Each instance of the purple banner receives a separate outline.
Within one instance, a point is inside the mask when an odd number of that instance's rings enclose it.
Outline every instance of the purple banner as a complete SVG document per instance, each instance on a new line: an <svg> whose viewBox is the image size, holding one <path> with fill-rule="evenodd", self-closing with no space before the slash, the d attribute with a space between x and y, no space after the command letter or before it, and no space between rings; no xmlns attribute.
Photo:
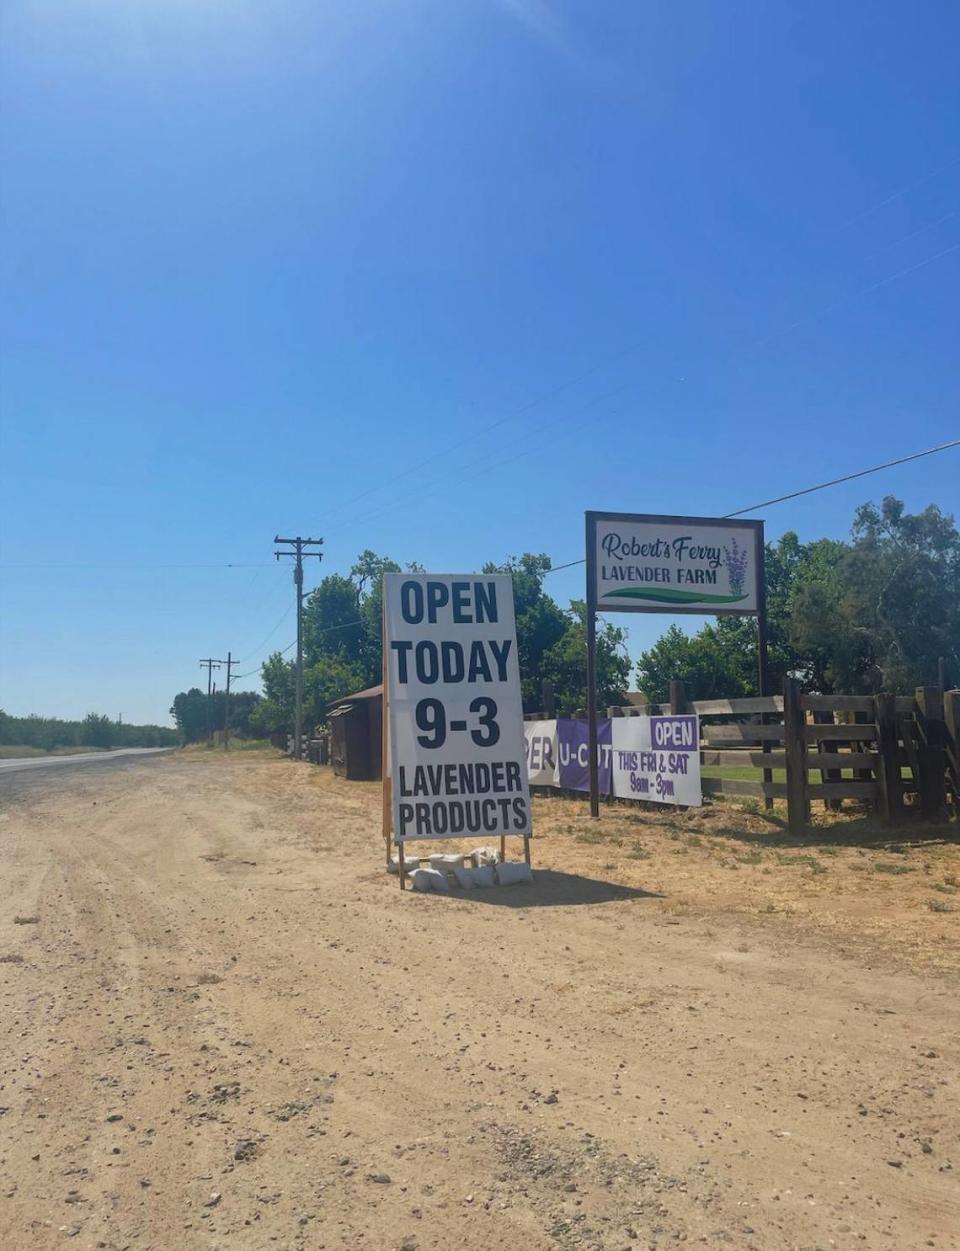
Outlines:
<svg viewBox="0 0 960 1251"><path fill-rule="evenodd" d="M589 792L589 743L588 722L584 720L560 719L557 724L558 774L557 786L563 788ZM598 718L599 792L602 796L611 794L612 728L610 718Z"/></svg>

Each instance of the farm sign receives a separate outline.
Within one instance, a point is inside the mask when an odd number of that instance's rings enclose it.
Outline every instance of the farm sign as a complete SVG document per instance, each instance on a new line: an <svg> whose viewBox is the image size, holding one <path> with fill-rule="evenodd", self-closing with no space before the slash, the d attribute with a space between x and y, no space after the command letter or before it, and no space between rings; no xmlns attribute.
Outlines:
<svg viewBox="0 0 960 1251"><path fill-rule="evenodd" d="M445 575L385 574L385 661L394 841L515 834L528 837L532 832L527 778L512 583L510 575Z"/></svg>
<svg viewBox="0 0 960 1251"><path fill-rule="evenodd" d="M592 564L592 589L596 611L627 611L756 615L760 606L759 577L762 566L762 522L611 513L588 513L588 563Z"/></svg>
<svg viewBox="0 0 960 1251"><path fill-rule="evenodd" d="M701 806L702 800L698 718L694 715L610 718L598 718L598 788L600 795L684 806ZM586 720L540 721L525 722L527 773L529 784L585 791L589 790L589 738Z"/></svg>

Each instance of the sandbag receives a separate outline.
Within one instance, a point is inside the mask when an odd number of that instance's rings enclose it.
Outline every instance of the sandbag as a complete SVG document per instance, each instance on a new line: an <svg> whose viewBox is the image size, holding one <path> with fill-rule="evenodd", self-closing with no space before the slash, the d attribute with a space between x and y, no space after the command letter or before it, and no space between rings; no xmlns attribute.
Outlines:
<svg viewBox="0 0 960 1251"><path fill-rule="evenodd" d="M496 883L494 866L490 865L474 868L471 872L471 876L473 881L473 885L480 888L493 887Z"/></svg>
<svg viewBox="0 0 960 1251"><path fill-rule="evenodd" d="M405 870L409 875L416 871L420 865L420 859L405 857L404 864ZM396 875L399 871L399 859L392 856L386 867L388 872Z"/></svg>
<svg viewBox="0 0 960 1251"><path fill-rule="evenodd" d="M419 869L410 874L409 878L414 890L425 892L431 890L430 870Z"/></svg>
<svg viewBox="0 0 960 1251"><path fill-rule="evenodd" d="M465 858L463 854L436 854L430 855L429 859L431 868L444 872L453 871L458 865L462 866Z"/></svg>
<svg viewBox="0 0 960 1251"><path fill-rule="evenodd" d="M496 865L495 871L498 884L502 886L532 881L532 871L530 866L524 862L515 863L503 862Z"/></svg>
<svg viewBox="0 0 960 1251"><path fill-rule="evenodd" d="M453 874L458 886L464 889L473 889L475 885L474 876L476 870L462 864L453 866Z"/></svg>
<svg viewBox="0 0 960 1251"><path fill-rule="evenodd" d="M499 852L495 847L487 846L483 846L474 849L471 854L474 864L478 867L496 864L500 858Z"/></svg>
<svg viewBox="0 0 960 1251"><path fill-rule="evenodd" d="M424 874L428 884L426 888L435 891L446 892L449 888L449 881L446 873L431 868L431 869L419 869L417 873Z"/></svg>

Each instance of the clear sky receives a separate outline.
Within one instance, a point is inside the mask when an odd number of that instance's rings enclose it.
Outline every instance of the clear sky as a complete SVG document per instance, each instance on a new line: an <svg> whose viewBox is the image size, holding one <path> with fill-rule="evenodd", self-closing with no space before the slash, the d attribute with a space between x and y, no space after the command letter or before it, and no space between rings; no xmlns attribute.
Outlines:
<svg viewBox="0 0 960 1251"><path fill-rule="evenodd" d="M363 547L449 572L525 551L548 551L558 564L583 556L583 509L718 514L959 435L960 7L952 0L865 3L687 0L5 0L1 16L2 360L0 707L75 717L91 709L164 722L174 693L204 679L196 661L232 649L247 669L294 637L290 568L271 563L274 532L326 536L324 571L346 570ZM764 512L772 539L792 527L804 538L845 534L856 503L888 493L960 511L960 452L955 451ZM625 616L633 655L657 636L668 618ZM582 594L582 567L550 578L558 599Z"/></svg>

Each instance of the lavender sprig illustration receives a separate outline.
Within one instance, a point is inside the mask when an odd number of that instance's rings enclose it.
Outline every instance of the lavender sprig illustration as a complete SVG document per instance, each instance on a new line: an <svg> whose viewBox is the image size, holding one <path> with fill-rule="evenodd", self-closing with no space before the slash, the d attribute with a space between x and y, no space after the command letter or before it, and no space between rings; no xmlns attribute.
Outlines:
<svg viewBox="0 0 960 1251"><path fill-rule="evenodd" d="M748 560L748 550L740 547L735 537L731 541L730 547L724 546L729 582L732 593L737 596L741 596L743 592L743 586Z"/></svg>

